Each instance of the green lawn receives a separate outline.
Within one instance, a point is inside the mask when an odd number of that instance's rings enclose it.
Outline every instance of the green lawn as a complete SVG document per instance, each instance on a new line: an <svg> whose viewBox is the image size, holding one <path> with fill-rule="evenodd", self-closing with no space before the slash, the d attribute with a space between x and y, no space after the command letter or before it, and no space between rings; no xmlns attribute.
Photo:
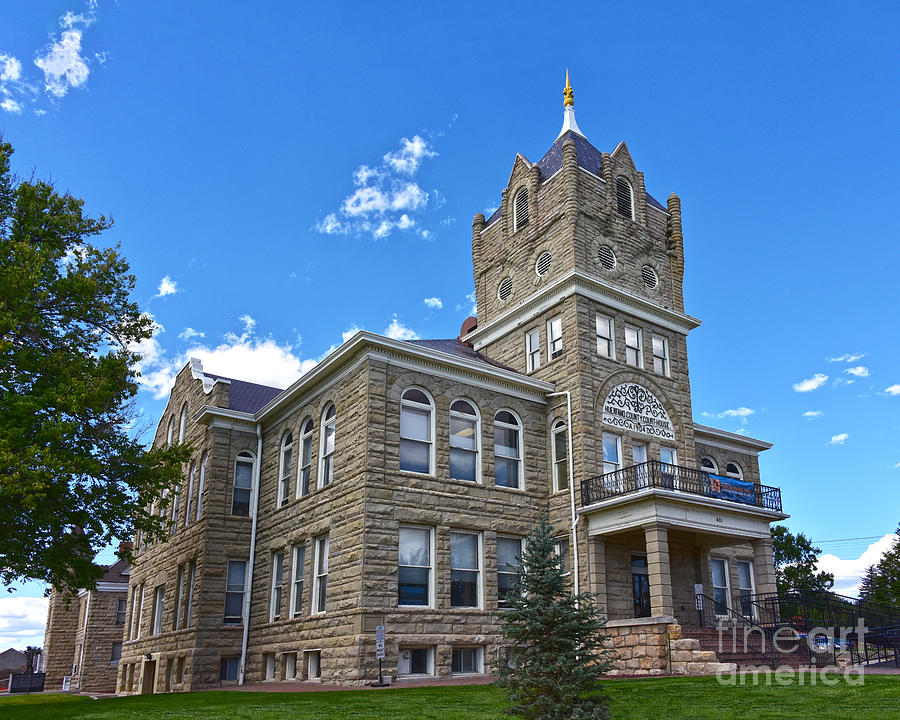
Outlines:
<svg viewBox="0 0 900 720"><path fill-rule="evenodd" d="M94 700L81 696L51 695L0 698L0 717L21 720L65 720L72 718L99 720L143 720L173 718L223 720L320 720L341 719L405 720L412 718L427 720L494 720L503 717L504 694L494 686L456 686L451 687L297 693L205 692ZM900 714L900 676L868 676L863 686L851 687L843 683L834 687L791 686L722 687L712 678L668 678L641 680L611 680L605 685L612 698L613 720L725 720L729 718L750 718L754 720L833 719L885 720Z"/></svg>

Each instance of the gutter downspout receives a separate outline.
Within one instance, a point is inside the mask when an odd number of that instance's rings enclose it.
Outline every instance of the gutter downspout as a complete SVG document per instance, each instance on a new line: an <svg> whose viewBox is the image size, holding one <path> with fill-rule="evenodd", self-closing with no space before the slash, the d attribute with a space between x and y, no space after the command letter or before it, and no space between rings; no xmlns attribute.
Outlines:
<svg viewBox="0 0 900 720"><path fill-rule="evenodd" d="M552 393L548 393L548 397L565 395L567 407L567 432L569 481L571 516L571 530L573 554L574 593L576 597L580 594L580 571L576 529L577 523L576 507L574 489L574 478L572 424L571 396L569 391L561 391Z"/></svg>
<svg viewBox="0 0 900 720"><path fill-rule="evenodd" d="M254 568L260 482L262 455L262 426L258 422L256 426L257 440L257 454L254 472L254 495L252 509L252 517L251 534L246 586L243 600L242 615L243 629L241 655L238 685L243 685L245 678L245 666L247 655L249 632L249 625L250 603L252 591Z"/></svg>
<svg viewBox="0 0 900 720"><path fill-rule="evenodd" d="M82 689L83 667L85 651L85 647L87 643L88 622L89 616L92 592L88 589L85 610L81 648L78 666L78 688L80 692Z"/></svg>

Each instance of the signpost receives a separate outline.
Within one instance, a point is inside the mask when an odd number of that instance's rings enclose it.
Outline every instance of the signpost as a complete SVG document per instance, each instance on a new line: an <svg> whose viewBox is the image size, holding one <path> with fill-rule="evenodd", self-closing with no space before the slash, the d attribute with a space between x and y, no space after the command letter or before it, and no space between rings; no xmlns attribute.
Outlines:
<svg viewBox="0 0 900 720"><path fill-rule="evenodd" d="M378 687L384 686L382 674L382 661L385 656L385 625L376 625L376 657L379 662L379 672Z"/></svg>
<svg viewBox="0 0 900 720"><path fill-rule="evenodd" d="M703 627L702 612L704 608L703 597L703 584L695 584L694 586L696 607L698 614L698 621L700 626Z"/></svg>

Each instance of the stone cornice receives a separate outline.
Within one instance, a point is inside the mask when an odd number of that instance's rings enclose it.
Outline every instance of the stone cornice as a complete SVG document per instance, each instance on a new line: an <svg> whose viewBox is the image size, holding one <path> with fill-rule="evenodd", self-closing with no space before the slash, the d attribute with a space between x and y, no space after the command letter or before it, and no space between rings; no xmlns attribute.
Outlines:
<svg viewBox="0 0 900 720"><path fill-rule="evenodd" d="M708 445L739 452L753 452L757 453L771 448L773 444L765 441L700 424L695 422L693 425L694 429L695 440Z"/></svg>
<svg viewBox="0 0 900 720"><path fill-rule="evenodd" d="M477 327L464 338L479 349L523 325L569 296L578 294L684 335L701 324L699 320L691 316L666 308L638 295L577 270L573 270L530 296L521 304L503 313L483 326Z"/></svg>

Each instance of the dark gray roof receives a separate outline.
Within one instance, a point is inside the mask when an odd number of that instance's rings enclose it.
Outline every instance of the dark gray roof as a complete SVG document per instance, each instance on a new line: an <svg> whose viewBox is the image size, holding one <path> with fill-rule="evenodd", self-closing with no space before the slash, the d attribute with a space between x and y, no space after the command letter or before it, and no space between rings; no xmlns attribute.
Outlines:
<svg viewBox="0 0 900 720"><path fill-rule="evenodd" d="M127 584L129 580L130 567L128 562L122 559L120 559L108 567L106 573L100 578L99 582L116 583L123 583Z"/></svg>
<svg viewBox="0 0 900 720"><path fill-rule="evenodd" d="M416 340L410 340L406 342L470 360L474 360L483 364L508 371L517 372L511 368L491 359L462 342L458 339L420 339Z"/></svg>
<svg viewBox="0 0 900 720"><path fill-rule="evenodd" d="M229 404L229 409L241 412L254 413L283 391L282 389L216 375L209 373L203 373L209 378L226 380L230 381Z"/></svg>
<svg viewBox="0 0 900 720"><path fill-rule="evenodd" d="M556 173L562 167L562 147L565 141L570 138L574 141L576 150L578 165L589 172L602 178L602 153L598 150L584 137L572 131L568 131L558 138L537 164L540 172L540 180L544 181ZM667 208L647 193L647 202L655 207L667 211ZM500 207L486 220L486 225L492 224L500 215Z"/></svg>

